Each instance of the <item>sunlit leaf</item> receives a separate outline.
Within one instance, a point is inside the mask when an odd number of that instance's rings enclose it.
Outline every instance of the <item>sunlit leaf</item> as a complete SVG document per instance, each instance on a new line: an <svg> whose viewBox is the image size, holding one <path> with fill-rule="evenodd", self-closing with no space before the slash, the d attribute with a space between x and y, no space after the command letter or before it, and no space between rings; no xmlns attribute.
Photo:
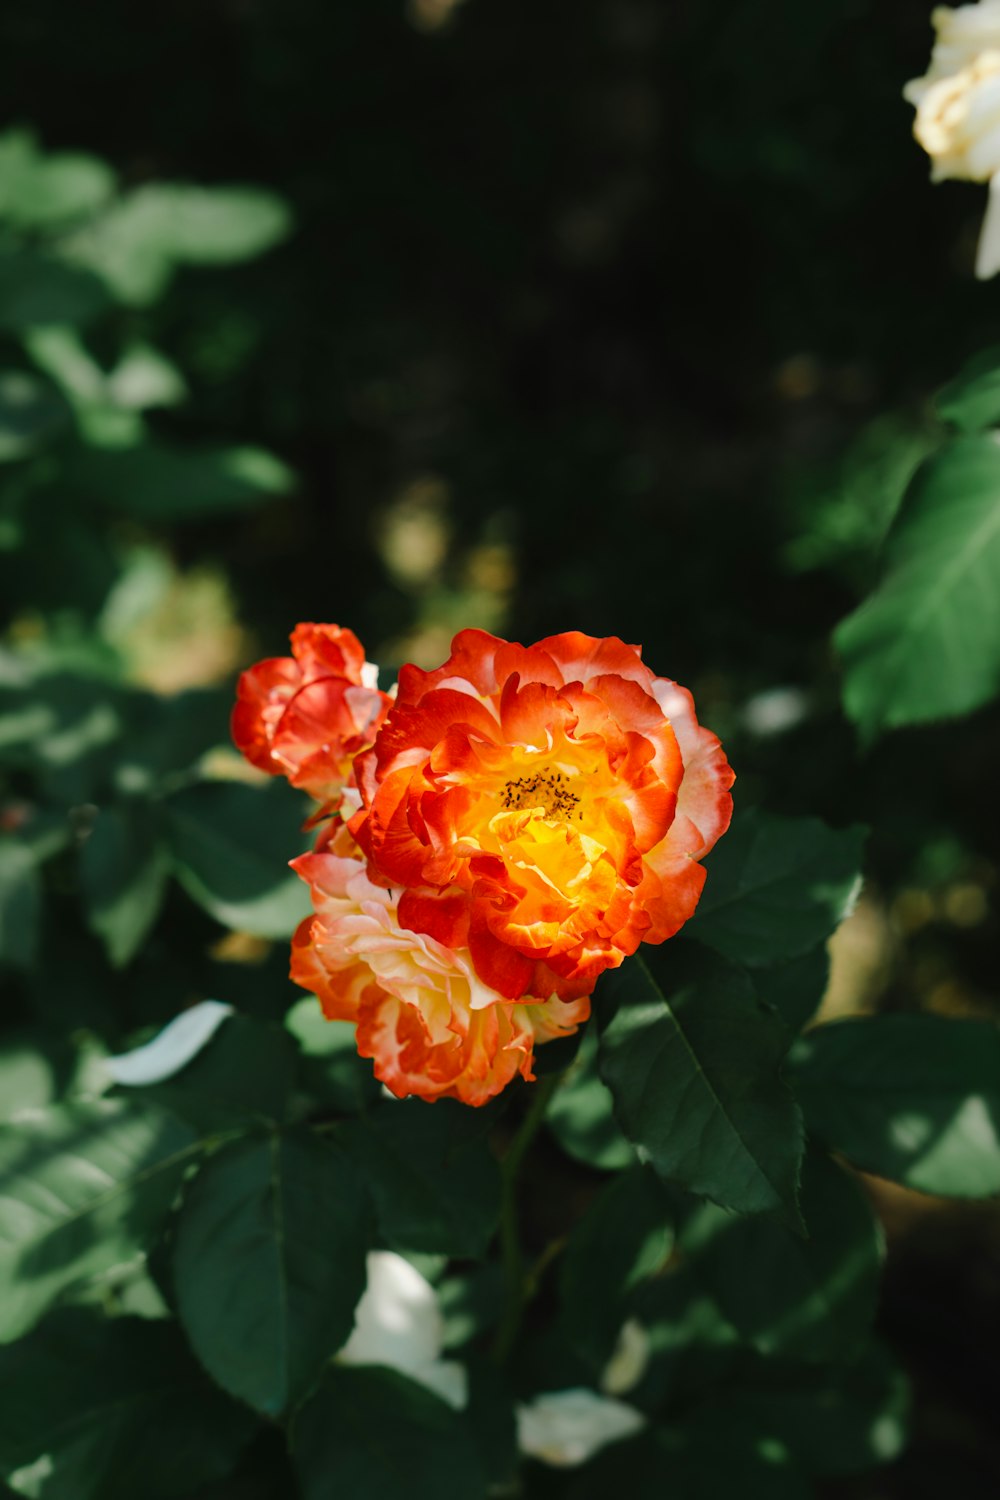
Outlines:
<svg viewBox="0 0 1000 1500"><path fill-rule="evenodd" d="M977 354L964 365L959 374L938 392L934 404L940 416L964 432L975 432L1000 423L1000 348L994 346Z"/></svg>
<svg viewBox="0 0 1000 1500"><path fill-rule="evenodd" d="M599 1075L597 1067L598 1039L596 1025L585 1028L583 1040L575 1059L551 1100L546 1115L546 1123L563 1149L571 1156L587 1165L610 1171L620 1170L636 1163L636 1151L623 1135L614 1115L613 1095Z"/></svg>
<svg viewBox="0 0 1000 1500"><path fill-rule="evenodd" d="M61 1291L84 1278L126 1260L148 1244L171 1205L185 1167L198 1147L189 1129L159 1110L111 1101L59 1105L28 1113L0 1127L0 1340L11 1340L26 1330Z"/></svg>
<svg viewBox="0 0 1000 1500"><path fill-rule="evenodd" d="M347 1156L305 1130L243 1139L222 1147L207 1163L187 1191L176 1229L174 1281L180 1318L197 1355L218 1384L272 1418L299 1402L317 1379L325 1362L343 1345L351 1331L353 1310L365 1286L365 1256L369 1243L365 1191L359 1174Z"/></svg>
<svg viewBox="0 0 1000 1500"><path fill-rule="evenodd" d="M48 229L93 213L101 207L115 189L114 171L101 159L80 153L46 154L39 150L33 133L21 130L11 130L0 136L0 218L20 229Z"/></svg>
<svg viewBox="0 0 1000 1500"><path fill-rule="evenodd" d="M212 1386L191 1356L174 1322L122 1317L110 1320L89 1309L64 1309L54 1313L25 1338L0 1350L0 1380L5 1396L0 1408L0 1467L16 1493L38 1500L132 1500L138 1496L169 1497L228 1474L253 1430L253 1416Z"/></svg>
<svg viewBox="0 0 1000 1500"><path fill-rule="evenodd" d="M134 448L81 451L67 467L67 483L109 508L147 520L176 521L199 519L246 509L294 489L294 475L276 456L255 448L206 448L198 450L173 449L159 444L145 444Z"/></svg>
<svg viewBox="0 0 1000 1500"><path fill-rule="evenodd" d="M687 944L671 953L656 981L644 963L634 958L604 977L598 1002L603 1016L599 1060L600 1072L614 1095L617 1118L642 1159L649 1162L662 1177L729 1208L748 1213L772 1212L797 1228L796 1192L802 1145L801 1115L779 1074L788 1036L779 1018L758 1003L747 974L706 950Z"/></svg>
<svg viewBox="0 0 1000 1500"><path fill-rule="evenodd" d="M1000 445L992 435L961 438L943 449L918 470L887 540L883 580L873 594L836 629L835 640L844 664L843 703L866 742L890 728L963 714L989 700L1000 686Z"/></svg>
<svg viewBox="0 0 1000 1500"><path fill-rule="evenodd" d="M859 1167L925 1192L943 1196L984 1197L1000 1192L1000 1029L994 1023L921 1015L892 1014L866 1019L840 1021L814 1030L798 1042L790 1060L809 1129Z"/></svg>

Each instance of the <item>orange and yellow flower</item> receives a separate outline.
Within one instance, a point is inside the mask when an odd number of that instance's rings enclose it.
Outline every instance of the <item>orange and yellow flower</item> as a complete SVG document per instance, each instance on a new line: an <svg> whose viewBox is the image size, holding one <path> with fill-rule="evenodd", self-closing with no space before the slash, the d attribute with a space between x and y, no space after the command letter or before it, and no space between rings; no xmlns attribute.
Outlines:
<svg viewBox="0 0 1000 1500"><path fill-rule="evenodd" d="M577 995L644 942L658 943L673 935L694 912L705 879L702 859L730 823L732 774L717 738L698 724L690 693L647 669L636 646L574 633L553 636L527 649L471 629L457 635L449 661L432 673L404 666L394 707L371 749L360 756L356 773L364 804L350 822L374 879L401 890L400 926L450 946L465 932L479 978L510 1000L537 993Z"/></svg>
<svg viewBox="0 0 1000 1500"><path fill-rule="evenodd" d="M361 750L371 744L392 700L377 689L377 667L366 662L363 648L354 633L335 625L301 623L291 635L292 656L263 660L240 676L231 727L235 745L253 765L272 774L280 774L325 805L335 801L351 777L354 759Z"/></svg>
<svg viewBox="0 0 1000 1500"><path fill-rule="evenodd" d="M639 647L567 632L526 648L473 629L459 632L447 663L433 672L403 667L395 701L378 692L357 637L335 626L301 625L292 636L293 657L263 662L242 677L232 726L237 744L254 764L287 777L323 804L317 817L337 806L344 813L321 830L315 850L292 863L311 890L314 910L293 939L292 978L317 994L327 1017L354 1022L360 1055L373 1058L376 1076L393 1092L483 1104L518 1075L531 1079L534 1045L571 1033L588 1017L594 981L645 943L661 943L694 913L706 875L700 862L729 824L733 775L716 737L698 724L690 693L644 666Z"/></svg>

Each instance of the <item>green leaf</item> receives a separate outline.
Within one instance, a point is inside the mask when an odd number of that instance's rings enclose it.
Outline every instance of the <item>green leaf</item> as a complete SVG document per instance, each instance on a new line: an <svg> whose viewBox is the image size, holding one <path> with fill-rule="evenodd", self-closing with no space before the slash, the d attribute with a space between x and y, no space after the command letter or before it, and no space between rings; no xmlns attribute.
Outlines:
<svg viewBox="0 0 1000 1500"><path fill-rule="evenodd" d="M0 218L20 229L46 229L95 212L109 198L115 187L115 174L106 163L92 156L76 153L45 154L39 150L33 132L13 129L0 136Z"/></svg>
<svg viewBox="0 0 1000 1500"><path fill-rule="evenodd" d="M612 1171L623 1170L636 1162L636 1153L615 1120L613 1095L598 1074L598 1039L596 1025L585 1028L583 1040L574 1061L550 1102L546 1116L546 1124L564 1151L578 1161L601 1170Z"/></svg>
<svg viewBox="0 0 1000 1500"><path fill-rule="evenodd" d="M268 1416L277 1417L300 1401L317 1379L325 1362L346 1342L366 1277L365 1256L369 1246L367 1201L361 1177L348 1157L306 1130L240 1140L221 1148L206 1164L187 1191L176 1228L174 1274L178 1311L191 1344L207 1370L221 1386Z"/></svg>
<svg viewBox="0 0 1000 1500"><path fill-rule="evenodd" d="M175 874L183 887L196 902L227 927L271 938L287 938L311 909L307 886L288 867L289 860L302 851L305 843L301 828L307 809L304 798L280 781L259 787L232 782L203 782L178 792L166 801Z"/></svg>
<svg viewBox="0 0 1000 1500"><path fill-rule="evenodd" d="M673 1247L674 1236L671 1205L663 1186L649 1169L635 1165L606 1184L571 1235L560 1265L559 1288L561 1318L567 1339L596 1372L601 1372L611 1356L629 1310L629 1294L664 1267Z"/></svg>
<svg viewBox="0 0 1000 1500"><path fill-rule="evenodd" d="M734 1391L711 1408L721 1430L750 1429L760 1440L781 1442L807 1472L824 1477L847 1477L897 1459L907 1442L910 1400L909 1384L902 1370L883 1347L872 1342L853 1363L822 1371L822 1380L812 1379L803 1371L793 1388L770 1389L762 1384L753 1389Z"/></svg>
<svg viewBox="0 0 1000 1500"><path fill-rule="evenodd" d="M934 404L940 417L965 432L974 432L1000 424L1000 348L994 346L983 351L965 363L959 374L937 393Z"/></svg>
<svg viewBox="0 0 1000 1500"><path fill-rule="evenodd" d="M715 1299L742 1338L762 1354L822 1362L854 1357L867 1337L877 1302L882 1252L881 1232L857 1183L826 1157L816 1152L806 1157L802 1176L801 1207L807 1233L804 1237L764 1218L736 1219L707 1204L686 1225L680 1241Z"/></svg>
<svg viewBox="0 0 1000 1500"><path fill-rule="evenodd" d="M0 1340L11 1340L25 1331L63 1290L115 1264L126 1261L148 1244L171 1206L186 1165L198 1147L189 1130L162 1112L130 1103L104 1101L60 1105L22 1115L0 1127Z"/></svg>
<svg viewBox="0 0 1000 1500"><path fill-rule="evenodd" d="M49 384L30 374L17 370L2 370L0 374L0 462L8 462L22 458L36 451L67 428L69 415L66 404Z"/></svg>
<svg viewBox="0 0 1000 1500"><path fill-rule="evenodd" d="M1000 1192L1000 1028L992 1023L924 1015L895 1015L837 1022L816 1029L798 1042L790 1060L809 1130L861 1168L929 1194L951 1197L986 1197Z"/></svg>
<svg viewBox="0 0 1000 1500"><path fill-rule="evenodd" d="M700 1412L687 1414L672 1425L653 1429L625 1444L613 1444L584 1467L572 1491L573 1500L605 1500L609 1494L623 1493L634 1500L720 1500L737 1494L741 1500L814 1500L814 1491L785 1448L777 1442L766 1444L742 1431L727 1429L722 1431Z"/></svg>
<svg viewBox="0 0 1000 1500"><path fill-rule="evenodd" d="M78 324L90 321L107 306L107 297L101 282L86 269L70 266L27 249L0 253L0 330L21 331L43 323Z"/></svg>
<svg viewBox="0 0 1000 1500"><path fill-rule="evenodd" d="M617 1119L642 1158L667 1180L744 1213L772 1212L797 1228L796 1193L803 1135L799 1110L779 1075L788 1036L780 1019L757 1002L748 976L711 952L687 944L675 946L663 968L666 994L642 961L633 958L603 978L599 1004L605 1008L599 1059L600 1072L614 1095Z"/></svg>
<svg viewBox="0 0 1000 1500"><path fill-rule="evenodd" d="M327 1371L316 1395L296 1417L292 1431L292 1448L304 1500L328 1500L334 1495L372 1500L459 1500L484 1500L487 1483L467 1424L436 1396L395 1371L379 1367L332 1367Z"/></svg>
<svg viewBox="0 0 1000 1500"><path fill-rule="evenodd" d="M395 1250L475 1258L484 1254L496 1229L500 1208L500 1170L488 1147L483 1112L446 1099L429 1103L416 1099L390 1101L340 1127L338 1137L363 1170L375 1202L380 1231Z"/></svg>
<svg viewBox="0 0 1000 1500"><path fill-rule="evenodd" d="M789 819L752 809L738 818L711 856L705 889L697 910L684 932L738 962L750 965L776 964L805 954L826 940L850 911L859 890L862 852L866 831L859 826L836 832L813 818Z"/></svg>
<svg viewBox="0 0 1000 1500"><path fill-rule="evenodd" d="M830 959L824 945L800 956L780 963L754 969L752 978L759 998L777 1010L791 1032L798 1033L812 1018L822 1002L829 983L830 971Z"/></svg>
<svg viewBox="0 0 1000 1500"><path fill-rule="evenodd" d="M19 970L31 970L37 953L42 913L42 886L36 856L27 844L11 836L1 836L0 841L0 968L6 965Z"/></svg>
<svg viewBox="0 0 1000 1500"><path fill-rule="evenodd" d="M151 304L164 294L177 263L220 265L251 259L285 238L291 229L290 212L281 198L260 189L232 187L203 188L189 185L157 183L138 188L114 204L97 219L61 242L64 256L99 273L117 299L135 307Z"/></svg>
<svg viewBox="0 0 1000 1500"><path fill-rule="evenodd" d="M920 466L887 539L884 578L874 593L836 629L835 641L844 663L843 704L866 743L886 729L963 714L991 699L1000 683L1000 446L992 435L960 438Z"/></svg>
<svg viewBox="0 0 1000 1500"><path fill-rule="evenodd" d="M253 1417L211 1385L188 1352L175 1323L124 1317L109 1320L88 1309L63 1309L50 1316L29 1336L0 1350L0 1379L5 1395L0 1411L0 1467L16 1493L45 1500L129 1500L174 1496L229 1473L253 1430Z"/></svg>
<svg viewBox="0 0 1000 1500"><path fill-rule="evenodd" d="M227 1018L205 1047L174 1076L162 1082L139 1088L141 1096L168 1110L200 1131L213 1131L243 1125L285 1122L295 1079L295 1050L288 1036L276 1026L237 1013Z"/></svg>
<svg viewBox="0 0 1000 1500"><path fill-rule="evenodd" d="M81 449L66 466L66 483L111 509L147 521L169 521L200 520L245 509L291 491L296 483L292 471L270 452L252 447L217 447L186 450L148 442L140 446L114 450Z"/></svg>
<svg viewBox="0 0 1000 1500"><path fill-rule="evenodd" d="M291 1007L284 1020L285 1026L297 1042L302 1052L301 1076L305 1090L320 1103L344 1114L354 1114L369 1108L379 1098L379 1085L373 1074L370 1062L358 1056L356 1030L352 1022L327 1020L316 997L310 995Z"/></svg>
<svg viewBox="0 0 1000 1500"><path fill-rule="evenodd" d="M81 851L80 872L83 898L88 925L103 941L110 963L118 969L128 964L142 946L157 919L164 899L170 864L157 810L146 802L131 800L101 809Z"/></svg>

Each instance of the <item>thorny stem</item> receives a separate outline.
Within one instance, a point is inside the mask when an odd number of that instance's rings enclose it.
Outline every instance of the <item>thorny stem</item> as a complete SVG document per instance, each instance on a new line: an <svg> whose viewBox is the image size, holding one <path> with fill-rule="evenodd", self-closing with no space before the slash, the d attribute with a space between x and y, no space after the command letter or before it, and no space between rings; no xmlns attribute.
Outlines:
<svg viewBox="0 0 1000 1500"><path fill-rule="evenodd" d="M537 1084L531 1104L501 1163L502 1185L500 1231L500 1243L505 1285L505 1310L498 1330L494 1347L494 1358L503 1363L509 1356L517 1337L526 1300L530 1290L526 1276L520 1242L517 1197L518 1178L522 1162L543 1121L549 1103L561 1079L562 1074L550 1074Z"/></svg>

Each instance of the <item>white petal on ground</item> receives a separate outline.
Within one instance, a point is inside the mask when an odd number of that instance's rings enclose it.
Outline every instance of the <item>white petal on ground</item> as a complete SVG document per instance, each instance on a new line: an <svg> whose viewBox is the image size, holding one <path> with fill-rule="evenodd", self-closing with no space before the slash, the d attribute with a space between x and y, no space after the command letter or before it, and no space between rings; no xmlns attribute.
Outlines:
<svg viewBox="0 0 1000 1500"><path fill-rule="evenodd" d="M606 1445L635 1434L645 1425L645 1416L627 1404L582 1388L539 1394L527 1405L519 1406L516 1412L518 1443L523 1453L554 1466L574 1466L585 1462Z"/></svg>
<svg viewBox="0 0 1000 1500"><path fill-rule="evenodd" d="M980 235L975 269L977 278L988 279L1000 271L1000 171L991 178L986 213Z"/></svg>
<svg viewBox="0 0 1000 1500"><path fill-rule="evenodd" d="M461 1410L467 1400L467 1375L463 1365L439 1359L443 1338L443 1325L435 1290L407 1260L391 1252L373 1251L367 1257L367 1287L355 1311L354 1331L336 1359L343 1364L379 1365L398 1370L435 1392L451 1405Z"/></svg>
<svg viewBox="0 0 1000 1500"><path fill-rule="evenodd" d="M106 1058L103 1063L115 1082L131 1086L149 1085L169 1078L186 1066L205 1046L228 1015L233 1013L232 1005L208 999L177 1015L151 1042L130 1052Z"/></svg>

